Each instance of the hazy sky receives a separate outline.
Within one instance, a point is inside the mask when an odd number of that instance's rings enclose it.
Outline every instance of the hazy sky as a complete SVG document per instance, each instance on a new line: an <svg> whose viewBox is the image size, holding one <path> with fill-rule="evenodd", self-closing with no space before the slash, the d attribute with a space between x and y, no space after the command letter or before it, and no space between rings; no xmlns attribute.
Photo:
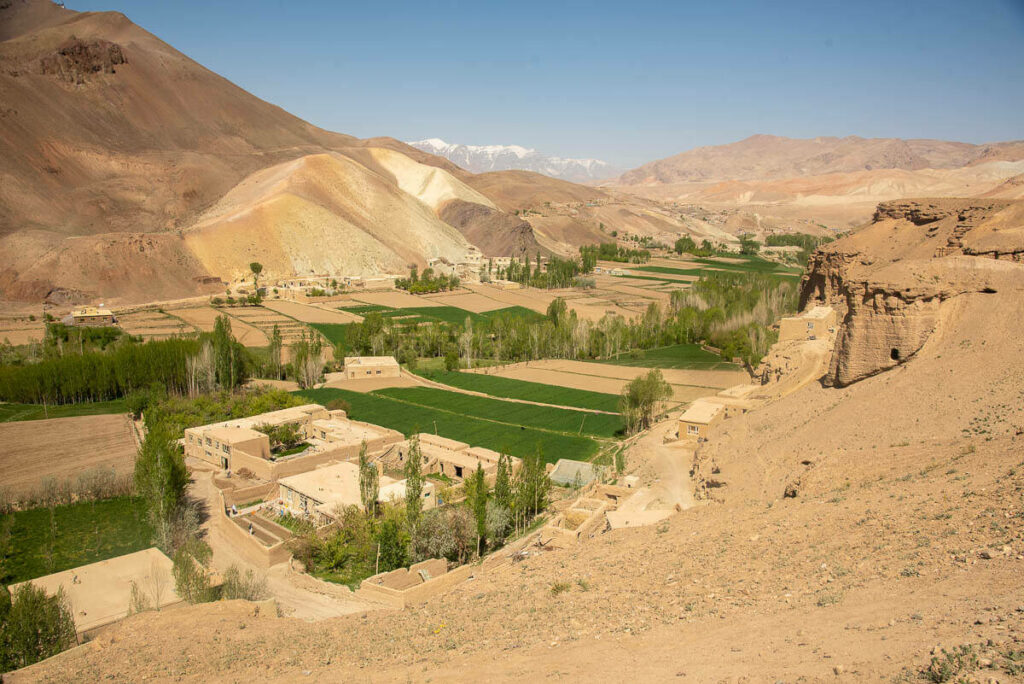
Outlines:
<svg viewBox="0 0 1024 684"><path fill-rule="evenodd" d="M362 137L388 135L407 140L434 137L471 144L519 144L562 156L597 157L628 167L698 146L730 142L758 132L804 138L825 135L928 137L979 142L1024 138L1024 0L818 1L685 2L520 0L515 2L365 0L361 2L282 0L66 0L75 10L117 10L196 60L252 92L322 127Z"/></svg>

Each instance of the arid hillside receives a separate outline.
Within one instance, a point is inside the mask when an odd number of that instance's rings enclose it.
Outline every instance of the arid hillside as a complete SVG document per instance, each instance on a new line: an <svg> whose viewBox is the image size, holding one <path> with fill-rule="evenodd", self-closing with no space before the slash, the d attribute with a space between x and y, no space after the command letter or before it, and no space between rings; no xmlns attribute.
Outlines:
<svg viewBox="0 0 1024 684"><path fill-rule="evenodd" d="M71 678L135 680L286 680L290 678L479 681L482 662L490 681L597 678L606 681L869 681L915 681L948 665L968 681L1022 681L1024 534L1024 328L1024 271L1020 203L918 201L881 206L873 226L818 253L815 270L805 283L804 300L841 304L866 276L854 268L909 268L890 272L888 300L918 286L918 264L929 268L924 281L937 292L933 324L918 348L897 364L843 384L813 383L767 406L726 420L693 460L693 485L702 503L652 527L607 531L566 550L533 551L524 561L485 567L448 594L400 612L373 612L309 623L287 618L254 617L252 605L234 602L144 614L127 619L93 643L11 676L12 681L58 681ZM841 332L873 325L878 312L850 307ZM651 484L650 454L634 448L627 467ZM956 253L936 254L933 248L970 220ZM889 339L868 334L858 344L889 355ZM890 316L894 331L918 324L898 310ZM677 427L669 420L653 427L657 440ZM853 257L845 267L827 266L841 254ZM963 658L951 659L944 654L962 648Z"/></svg>
<svg viewBox="0 0 1024 684"><path fill-rule="evenodd" d="M223 284L245 273L251 260L265 263L267 275L397 273L436 256L456 261L472 244L489 256L547 253L575 254L580 245L610 239L611 231L668 238L681 233L705 234L657 203L524 172L497 172L475 176L447 161L385 136L363 140L317 128L248 93L185 56L118 13L77 13L45 0L7 0L0 4L0 248L10 258L0 265L0 301L66 303L103 301L124 304L223 291Z"/></svg>
<svg viewBox="0 0 1024 684"><path fill-rule="evenodd" d="M219 281L234 278L252 260L264 261L276 275L316 272L397 272L435 256L458 257L469 245L458 228L465 228L485 254L504 254L510 222L522 247L537 249L532 233L460 180L470 175L448 162L389 138L360 139L319 129L255 97L186 57L117 13L76 13L44 0L11 0L0 4L0 248L11 257L0 266L0 300L71 302L101 299L124 303L221 290ZM445 203L457 200L468 204L473 218L453 228L439 217ZM314 178L307 169L332 159L324 177Z"/></svg>
<svg viewBox="0 0 1024 684"><path fill-rule="evenodd" d="M1024 141L978 145L936 140L907 140L892 138L865 139L857 136L796 139L767 135L755 135L740 141L725 145L701 147L641 166L622 175L619 182L624 185L665 184L693 181L769 180L883 169L898 169L911 171L925 169L954 169L974 164L1024 159Z"/></svg>
<svg viewBox="0 0 1024 684"><path fill-rule="evenodd" d="M878 202L915 197L994 197L1012 199L1020 196L1019 178L1024 169L1024 141L978 145L931 140L840 138L819 138L802 140L760 135L733 144L699 148L633 169L609 186L620 191L660 202L694 203L719 211L738 210L785 222L805 220L848 229L866 223Z"/></svg>

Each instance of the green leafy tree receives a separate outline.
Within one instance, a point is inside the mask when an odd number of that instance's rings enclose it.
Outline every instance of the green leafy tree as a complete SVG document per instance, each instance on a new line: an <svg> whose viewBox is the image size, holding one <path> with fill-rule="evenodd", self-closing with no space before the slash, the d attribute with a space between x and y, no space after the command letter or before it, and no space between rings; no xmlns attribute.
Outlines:
<svg viewBox="0 0 1024 684"><path fill-rule="evenodd" d="M373 515L376 510L376 506L379 495L379 473L375 464L369 461L367 454L367 446L364 440L361 445L358 459L359 475L359 484L361 500L364 509L368 515Z"/></svg>
<svg viewBox="0 0 1024 684"><path fill-rule="evenodd" d="M560 297L556 297L548 306L546 314L551 323L558 327L559 325L566 317L568 307L564 299Z"/></svg>
<svg viewBox="0 0 1024 684"><path fill-rule="evenodd" d="M281 379L282 363L283 338L279 326L275 323L273 328L268 351L270 373L274 379Z"/></svg>
<svg viewBox="0 0 1024 684"><path fill-rule="evenodd" d="M258 281L259 277L263 270L263 266L258 262L252 262L249 266L252 273L253 277L254 288L258 290Z"/></svg>
<svg viewBox="0 0 1024 684"><path fill-rule="evenodd" d="M422 493L424 485L424 478L422 472L422 455L418 435L414 435L410 441L408 456L404 465L405 489L405 506L407 525L410 534L414 533L420 521L422 510Z"/></svg>
<svg viewBox="0 0 1024 684"><path fill-rule="evenodd" d="M389 518L380 522L374 535L378 549L378 563L377 568L378 572L387 572L405 566L408 562L406 550L407 545L401 533L399 526L395 520Z"/></svg>
<svg viewBox="0 0 1024 684"><path fill-rule="evenodd" d="M627 431L631 433L635 433L650 427L655 413L660 403L670 398L672 394L671 387L661 374L660 370L652 369L647 374L637 377L624 387L619 402L619 409L626 423Z"/></svg>
<svg viewBox="0 0 1024 684"><path fill-rule="evenodd" d="M471 513L466 506L448 506L427 511L411 540L414 559L443 558L459 564L464 563L471 555L475 538L475 522Z"/></svg>
<svg viewBox="0 0 1024 684"><path fill-rule="evenodd" d="M453 345L449 345L446 350L444 358L446 370L450 372L457 371L459 370L460 365L458 348Z"/></svg>
<svg viewBox="0 0 1024 684"><path fill-rule="evenodd" d="M493 497L496 502L501 506L507 509L511 510L513 502L513 493L511 475L511 465L510 458L506 453L501 453L498 460Z"/></svg>
<svg viewBox="0 0 1024 684"><path fill-rule="evenodd" d="M157 543L165 552L170 552L170 524L177 514L184 500L189 478L183 456L167 424L156 422L150 429L138 452L134 472L135 489L145 502L158 536Z"/></svg>
<svg viewBox="0 0 1024 684"><path fill-rule="evenodd" d="M42 588L26 583L17 588L11 597L6 587L0 587L0 671L5 672L25 667L55 655L77 644L76 630L70 605L61 587L54 596L49 596Z"/></svg>
<svg viewBox="0 0 1024 684"><path fill-rule="evenodd" d="M478 463L478 467L465 481L465 490L468 504L474 520L477 542L477 554L482 556L483 543L487 533L486 517L489 492L486 482L482 464Z"/></svg>
<svg viewBox="0 0 1024 684"><path fill-rule="evenodd" d="M209 574L207 569L212 558L212 551L207 543L194 537L174 552L173 557L172 575L175 582L175 593L189 603L202 603L216 600L216 591L212 585Z"/></svg>

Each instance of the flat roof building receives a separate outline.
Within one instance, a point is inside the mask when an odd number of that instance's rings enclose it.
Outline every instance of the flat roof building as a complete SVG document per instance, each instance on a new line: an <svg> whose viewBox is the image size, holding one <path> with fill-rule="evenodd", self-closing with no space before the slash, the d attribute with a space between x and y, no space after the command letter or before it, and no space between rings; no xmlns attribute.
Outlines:
<svg viewBox="0 0 1024 684"><path fill-rule="evenodd" d="M349 379L362 379L372 377L400 377L401 373L400 367L394 356L363 356L361 357L345 357L344 362L344 378Z"/></svg>
<svg viewBox="0 0 1024 684"><path fill-rule="evenodd" d="M175 584L172 574L172 561L156 547L77 567L12 585L12 592L24 584L31 584L52 596L62 588L70 604L76 631L80 636L128 616L133 582L141 590L150 605L158 609L182 601L175 591Z"/></svg>
<svg viewBox="0 0 1024 684"><path fill-rule="evenodd" d="M110 326L115 324L116 320L112 312L102 307L85 306L79 309L72 310L70 314L62 319L62 324L74 326L97 327Z"/></svg>
<svg viewBox="0 0 1024 684"><path fill-rule="evenodd" d="M819 337L824 338L834 329L837 321L837 314L832 307L818 305L797 316L780 319L779 341L815 339Z"/></svg>
<svg viewBox="0 0 1024 684"><path fill-rule="evenodd" d="M696 399L679 418L678 436L680 439L687 438L694 438L700 440L706 440L710 435L713 426L724 417L725 408L722 404L713 402L706 399Z"/></svg>
<svg viewBox="0 0 1024 684"><path fill-rule="evenodd" d="M420 451L423 459L422 468L423 473L435 473L457 480L464 479L481 467L490 481L496 475L500 453L483 447L471 447L465 443L428 433L419 433L418 437ZM398 469L403 468L409 451L411 442L407 440L384 456L389 468ZM520 468L523 462L520 458L509 456L510 471L515 474Z"/></svg>
<svg viewBox="0 0 1024 684"><path fill-rule="evenodd" d="M293 514L312 517L321 523L333 518L337 509L353 505L362 506L359 482L359 465L352 462L341 462L324 466L299 474L283 478L278 481L280 499L284 508ZM406 493L406 481L380 475L378 485L378 501L383 502L404 500ZM425 480L422 488L423 509L434 508L434 484Z"/></svg>
<svg viewBox="0 0 1024 684"><path fill-rule="evenodd" d="M376 453L403 439L402 434L386 428L348 419L344 411L338 410L329 411L319 404L310 404L187 429L183 441L186 456L207 462L226 470L240 471L243 467L261 479L270 480L311 469L316 465L354 457L365 442L369 453ZM297 451L274 453L268 434L256 429L265 426L278 427L283 425L294 425L306 447ZM306 464L296 463L299 459L305 459Z"/></svg>

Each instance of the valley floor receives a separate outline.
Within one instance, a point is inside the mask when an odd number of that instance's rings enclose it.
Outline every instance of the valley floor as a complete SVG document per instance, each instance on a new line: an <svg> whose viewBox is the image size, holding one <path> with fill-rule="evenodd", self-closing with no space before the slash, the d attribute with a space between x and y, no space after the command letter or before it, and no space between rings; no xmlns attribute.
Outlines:
<svg viewBox="0 0 1024 684"><path fill-rule="evenodd" d="M113 680L247 681L311 680L426 681L597 679L604 681L751 681L914 680L944 648L967 647L963 676L979 681L1021 681L1024 656L1024 414L1024 338L1018 334L1024 300L1003 295L964 295L942 305L954 313L911 362L841 390L810 385L764 408L725 422L719 437L697 455L698 476L714 467L719 483L710 502L687 509L656 526L607 532L568 550L532 553L526 560L481 570L450 593L403 612L366 612L319 621L254 617L252 604L229 602L134 616L85 646L18 673L10 681ZM630 464L649 480L656 476L639 451ZM782 496L789 485L796 498Z"/></svg>

